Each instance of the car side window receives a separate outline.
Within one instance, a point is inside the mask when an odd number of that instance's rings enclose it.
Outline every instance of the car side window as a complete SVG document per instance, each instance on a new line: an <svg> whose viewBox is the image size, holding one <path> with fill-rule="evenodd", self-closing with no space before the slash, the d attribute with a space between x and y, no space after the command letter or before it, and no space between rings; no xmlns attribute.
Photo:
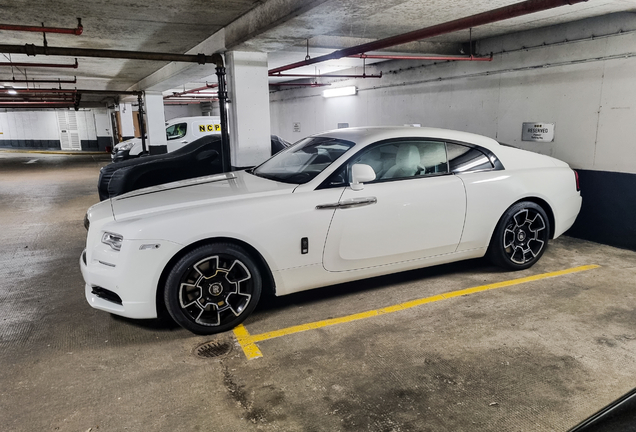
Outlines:
<svg viewBox="0 0 636 432"><path fill-rule="evenodd" d="M449 172L445 143L433 141L415 140L401 140L399 141L391 141L376 145L363 152L349 163L349 167L357 163L369 165L373 168L376 174L376 182L380 181L410 178L433 175L444 174Z"/></svg>
<svg viewBox="0 0 636 432"><path fill-rule="evenodd" d="M447 143L447 148L450 171L454 173L471 172L491 169L495 168L489 157L479 149L454 143Z"/></svg>
<svg viewBox="0 0 636 432"><path fill-rule="evenodd" d="M187 131L187 123L180 123L169 126L166 131L167 140L172 140L184 137Z"/></svg>

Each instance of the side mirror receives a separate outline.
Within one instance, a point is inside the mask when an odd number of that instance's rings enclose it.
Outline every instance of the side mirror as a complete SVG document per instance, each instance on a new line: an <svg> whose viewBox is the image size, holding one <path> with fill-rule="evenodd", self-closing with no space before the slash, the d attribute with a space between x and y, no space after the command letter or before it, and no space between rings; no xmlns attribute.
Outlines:
<svg viewBox="0 0 636 432"><path fill-rule="evenodd" d="M350 184L351 188L356 191L363 190L364 186L363 183L375 180L376 179L376 175L372 167L368 165L364 164L354 164L351 169L352 175L352 180Z"/></svg>

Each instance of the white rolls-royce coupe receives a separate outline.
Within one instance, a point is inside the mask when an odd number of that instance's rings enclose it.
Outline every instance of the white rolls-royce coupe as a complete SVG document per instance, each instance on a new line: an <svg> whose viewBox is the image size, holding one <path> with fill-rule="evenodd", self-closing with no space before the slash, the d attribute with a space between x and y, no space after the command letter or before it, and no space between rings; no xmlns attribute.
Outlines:
<svg viewBox="0 0 636 432"><path fill-rule="evenodd" d="M86 248L80 259L86 297L91 307L131 318L154 318L165 307L176 322L196 334L210 334L229 330L243 321L254 310L263 289L281 295L344 282L487 255L494 263L509 269L526 269L543 255L549 239L558 237L572 225L582 205L576 173L560 160L503 145L487 137L462 132L430 128L370 127L334 130L305 138L253 169L181 181L138 190L98 203L89 209L84 222L88 230Z"/></svg>

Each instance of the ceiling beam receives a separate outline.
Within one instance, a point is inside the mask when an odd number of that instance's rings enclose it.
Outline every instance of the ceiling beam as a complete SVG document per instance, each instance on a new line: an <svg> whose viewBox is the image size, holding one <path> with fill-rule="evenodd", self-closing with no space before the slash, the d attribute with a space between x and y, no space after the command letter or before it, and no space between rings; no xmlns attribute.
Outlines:
<svg viewBox="0 0 636 432"><path fill-rule="evenodd" d="M514 4L432 26L355 46L335 51L331 53L275 68L269 71L270 75L304 66L310 65L363 53L380 50L411 42L433 37L496 22L568 5L585 2L588 0L528 0Z"/></svg>
<svg viewBox="0 0 636 432"><path fill-rule="evenodd" d="M87 57L157 61L182 62L204 64L210 63L215 65L219 58L213 55L197 54L181 54L150 52L100 49L42 46L37 46L33 44L17 45L8 45L2 44L0 47L0 53L17 54L25 54L29 56L43 55L48 56Z"/></svg>
<svg viewBox="0 0 636 432"><path fill-rule="evenodd" d="M209 53L222 52L244 46L245 42L321 5L329 0L269 0L263 2L187 52L186 54L194 52L204 52ZM170 63L132 86L127 90L165 91L172 88L179 87L188 82L199 82L204 81L215 74L214 68L197 68L187 64Z"/></svg>

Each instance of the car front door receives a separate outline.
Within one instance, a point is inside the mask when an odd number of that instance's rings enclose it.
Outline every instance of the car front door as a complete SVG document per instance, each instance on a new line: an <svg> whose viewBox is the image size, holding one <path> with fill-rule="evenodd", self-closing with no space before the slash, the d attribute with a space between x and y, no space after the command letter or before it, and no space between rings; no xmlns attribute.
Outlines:
<svg viewBox="0 0 636 432"><path fill-rule="evenodd" d="M188 131L188 122L182 122L171 125L166 128L167 152L172 152L182 147L190 141L186 137Z"/></svg>
<svg viewBox="0 0 636 432"><path fill-rule="evenodd" d="M321 209L336 208L328 233L323 254L323 265L327 271L347 271L420 259L455 252L461 238L466 209L465 189L461 180L449 172L445 143L427 140L410 139L384 141L371 146L347 164L348 172L354 163L370 165L376 173L376 180L365 184L361 191L347 187L337 203L326 203Z"/></svg>

